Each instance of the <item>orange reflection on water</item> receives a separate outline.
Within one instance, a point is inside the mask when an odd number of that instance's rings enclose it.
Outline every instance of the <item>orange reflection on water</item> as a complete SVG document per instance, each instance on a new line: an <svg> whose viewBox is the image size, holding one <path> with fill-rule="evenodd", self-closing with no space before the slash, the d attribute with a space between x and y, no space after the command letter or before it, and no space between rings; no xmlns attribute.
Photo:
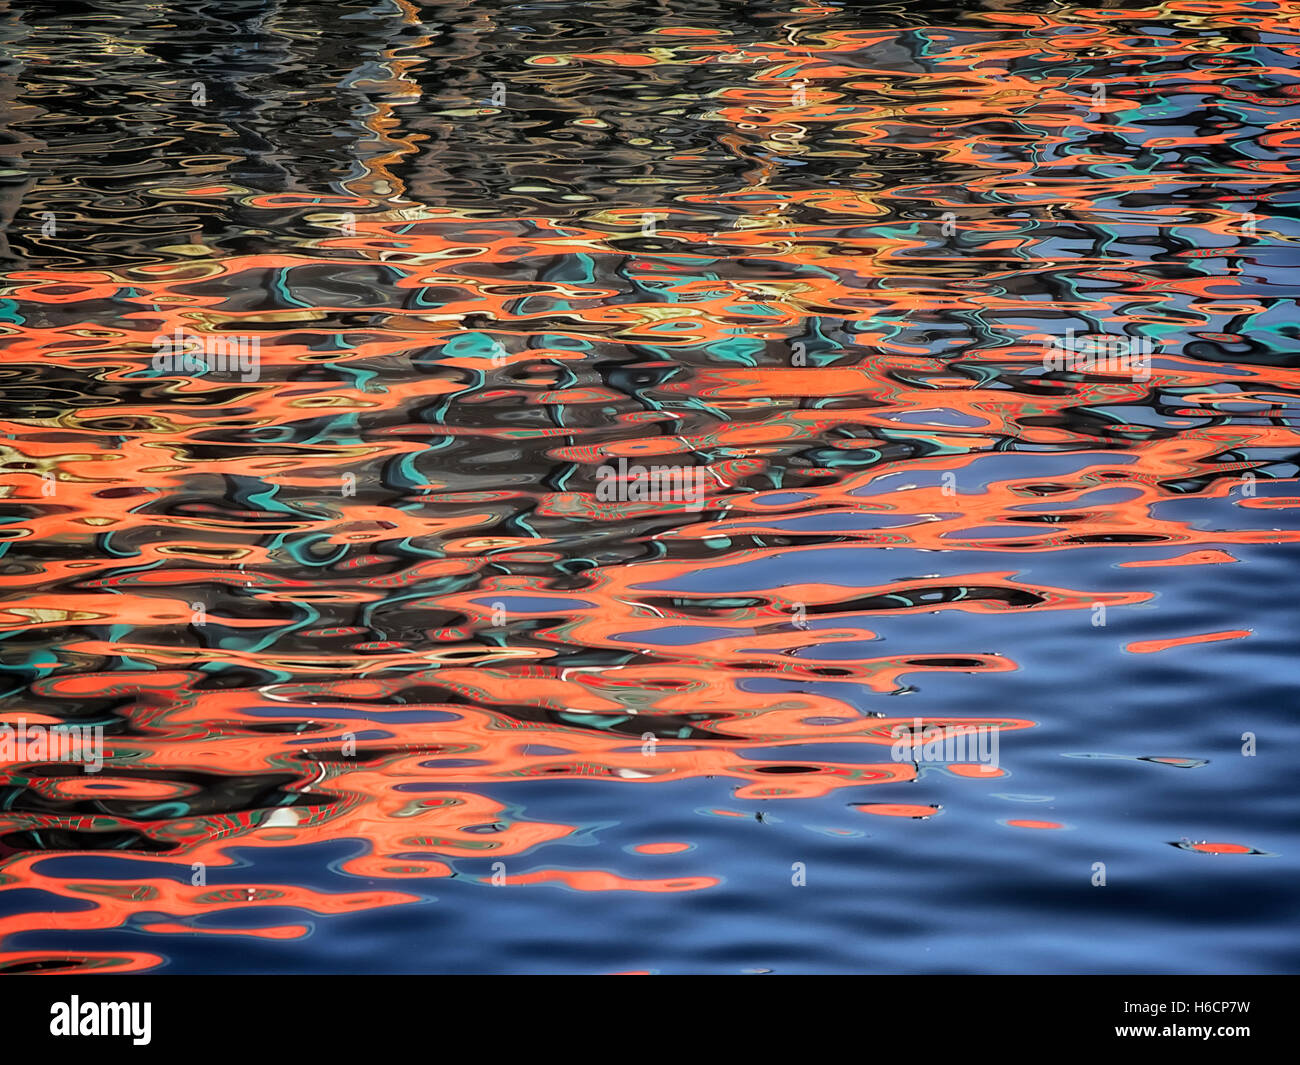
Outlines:
<svg viewBox="0 0 1300 1065"><path fill-rule="evenodd" d="M1242 495L1241 478L1300 441L1283 409L1300 388L1300 369L1161 349L1143 381L1102 373L1040 374L1058 316L1085 315L1110 332L1177 330L1235 353L1273 301L1238 275L1202 276L1189 267L1243 233L1234 204L1168 202L1166 172L1113 172L1127 157L1103 151L1164 87L1163 61L1191 64L1190 90L1255 104L1227 45L1191 31L1213 20L1281 34L1293 24L1270 6L1171 1L1151 10L1172 32L1137 44L1120 11L977 12L961 27L928 26L927 69L886 65L901 30L817 30L836 11L811 4L789 16L805 32L735 47L691 26L657 27L655 47L534 53L530 70L723 71L697 104L710 139L665 158L663 202L581 203L566 215L400 198L400 111L421 101L405 60L388 56L389 100L369 121L381 152L348 191L259 193L209 175L162 187L168 198L310 215L330 233L281 249L227 253L195 240L163 261L107 268L11 270L3 276L5 368L17 381L56 380L54 406L6 407L0 426L10 567L0 573L0 631L28 654L27 722L106 724L103 774L17 758L0 767L14 801L0 810L0 895L35 888L75 908L0 917L0 967L134 970L162 963L153 950L63 952L11 946L19 933L111 930L300 939L312 926L264 909L327 916L422 902L430 881L588 892L710 892L725 876L688 843L639 843L638 855L684 855L678 876L615 872L605 851L577 870L554 849L589 829L511 805L556 780L673 802L671 784L711 781L739 804L837 800L878 818L928 820L946 805L896 801L919 767L891 756L901 729L993 727L1010 753L1039 710L1010 706L992 716L882 702L928 682L984 681L1022 666L979 627L1007 617L1086 627L1090 611L1152 606L1161 569L1237 563L1233 550L1300 540L1273 519L1294 497ZM363 848L337 866L368 889L342 892L240 879L239 852L290 850L343 840ZM154 337L257 338L260 362L251 378L153 368ZM701 470L704 499L599 499L596 471L619 458ZM1125 68L1084 116L1073 76L1029 77L1016 61L1100 54ZM1028 575L1026 558L1111 551L1123 586ZM1112 252L1105 229L1116 212L1167 239L1198 229L1204 247ZM919 651L889 632L937 617L971 625L952 647ZM138 877L71 877L54 860L86 853L141 865ZM1261 157L1236 173L1262 199L1294 181L1288 165ZM1248 629L1128 641L1132 654L1248 637ZM707 148L742 167L743 184L713 186L692 177ZM898 145L931 163L935 180L891 180L890 153ZM796 166L840 152L847 181L808 186ZM794 364L790 352L824 328L840 338L819 365ZM1168 505L1194 499L1231 509L1236 527L1218 528ZM959 760L941 767L963 789L1009 772ZM1100 229L1063 262L1053 225ZM1224 139L1210 134L1151 140L1192 154ZM828 545L862 560L829 580L821 566ZM925 230L948 211L961 221L960 247ZM1074 472L1035 472L1043 455L1075 459ZM1026 293L1064 278L1073 286L1046 302ZM1058 821L1004 820L1012 828L1063 829ZM1238 844L1192 844L1200 852L1246 853ZM238 913L241 928L203 923L206 916ZM508 859L500 880L472 863ZM1295 140L1282 121L1261 142ZM979 344L944 332L966 322Z"/></svg>

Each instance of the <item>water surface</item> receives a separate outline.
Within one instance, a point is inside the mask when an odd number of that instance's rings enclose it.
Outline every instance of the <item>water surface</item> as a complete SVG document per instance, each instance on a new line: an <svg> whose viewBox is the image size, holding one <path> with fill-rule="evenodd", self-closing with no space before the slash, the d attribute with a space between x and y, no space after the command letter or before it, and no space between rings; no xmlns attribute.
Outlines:
<svg viewBox="0 0 1300 1065"><path fill-rule="evenodd" d="M10 971L289 972L1278 972L1297 966L1294 669L1298 370L1296 172L1300 37L1294 6L1278 2L892 4L809 2L82 2L47 0L0 11L0 219L7 223L0 265L0 608L7 723L103 727L104 767L17 756L0 765L0 968ZM898 731L950 725L997 730L998 765L895 757ZM1044 356L1074 335L1121 338L1151 353L1143 374L1051 367ZM677 470L677 493L601 493L602 477L640 464ZM196 337L212 363L158 365L158 338Z"/></svg>

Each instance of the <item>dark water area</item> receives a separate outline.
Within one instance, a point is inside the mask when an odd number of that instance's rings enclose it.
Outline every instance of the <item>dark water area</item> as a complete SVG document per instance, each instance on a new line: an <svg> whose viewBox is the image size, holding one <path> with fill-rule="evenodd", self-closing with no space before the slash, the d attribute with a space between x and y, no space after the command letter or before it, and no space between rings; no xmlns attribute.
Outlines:
<svg viewBox="0 0 1300 1065"><path fill-rule="evenodd" d="M1298 478L1300 8L1273 0L1068 3L597 2L58 2L0 3L0 724L0 972L1275 973L1300 962L1295 786ZM53 749L75 727L82 753Z"/></svg>

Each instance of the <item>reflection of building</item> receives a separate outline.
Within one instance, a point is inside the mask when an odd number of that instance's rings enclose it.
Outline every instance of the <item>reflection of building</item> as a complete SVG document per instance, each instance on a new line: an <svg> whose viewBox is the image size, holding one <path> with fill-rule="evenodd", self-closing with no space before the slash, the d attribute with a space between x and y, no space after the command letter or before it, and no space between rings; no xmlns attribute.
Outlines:
<svg viewBox="0 0 1300 1065"><path fill-rule="evenodd" d="M32 183L31 177L23 174L23 158L40 146L40 141L25 131L25 126L39 115L39 109L20 101L25 65L22 53L15 50L12 55L13 72L0 73L0 113L4 116L6 139L4 150L0 152L0 169L10 172L0 179L0 263L8 263L14 255L10 248L9 235L24 198ZM0 42L7 44L19 40L25 31L16 13L11 8L0 12ZM39 229L43 221L38 221L35 228Z"/></svg>
<svg viewBox="0 0 1300 1065"><path fill-rule="evenodd" d="M699 230L749 211L734 196L757 185L777 196L868 170L877 149L861 144L852 160L828 140L833 126L815 122L797 130L799 166L784 166L767 131L740 129L735 116L768 91L783 95L787 81L753 81L764 70L804 54L800 27L823 18L782 15L783 36L767 11L738 11L726 48L753 50L743 63L715 62L716 38L660 36L661 10L616 10L617 30L556 6L507 15L510 6L455 0L422 7L409 0L300 5L279 0L228 0L215 9L174 1L116 14L92 80L83 74L81 35L67 33L67 11L51 0L6 16L19 68L0 98L13 102L16 170L29 171L19 207L13 189L0 193L0 217L15 216L13 240L20 258L42 266L105 268L174 258L167 247L197 243L220 253L247 253L307 244L329 232L302 196L359 196L358 216L418 204L517 217L593 218L611 210L647 212L685 204L679 224ZM860 59L903 70L922 67L900 43L867 47ZM269 208L247 202L248 196L298 193L293 205ZM46 211L58 220L57 234L40 233ZM837 53L837 62L853 63L854 53ZM891 180L906 177L893 162Z"/></svg>
<svg viewBox="0 0 1300 1065"><path fill-rule="evenodd" d="M1 17L0 34L15 42L16 72L0 80L0 95L13 141L4 168L27 172L21 184L0 185L0 221L9 223L10 256L28 264L49 267L111 268L173 257L158 249L185 243L200 243L220 251L252 251L275 245L270 231L311 240L321 230L297 219L304 209L272 213L243 202L247 195L290 192L311 195L346 193L380 201L401 197L405 189L389 168L413 147L392 137L398 106L419 93L406 76L428 41L408 0L379 5L349 1L305 8L275 0L227 0L214 18L210 9L180 2L164 4L168 31L161 31L159 5L114 13L113 32L91 80L83 72L81 35L68 33L69 15L56 4L33 4Z"/></svg>

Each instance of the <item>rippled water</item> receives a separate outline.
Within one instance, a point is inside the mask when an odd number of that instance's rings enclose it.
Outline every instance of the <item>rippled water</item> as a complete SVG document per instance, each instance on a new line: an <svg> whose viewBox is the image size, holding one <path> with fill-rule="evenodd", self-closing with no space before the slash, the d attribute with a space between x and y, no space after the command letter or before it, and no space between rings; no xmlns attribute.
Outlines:
<svg viewBox="0 0 1300 1065"><path fill-rule="evenodd" d="M891 4L808 2L235 2L131 4L47 0L0 13L0 97L7 133L0 161L3 509L0 612L7 724L103 726L102 769L15 748L0 767L0 967L12 971L1280 971L1297 965L1294 668L1297 435L1297 8L1277 2ZM948 724L996 730L998 764L898 754L898 739ZM1052 367L1045 356L1076 334L1146 344L1147 373ZM631 492L638 464L675 471L664 492ZM179 336L205 344L204 364L155 357Z"/></svg>

